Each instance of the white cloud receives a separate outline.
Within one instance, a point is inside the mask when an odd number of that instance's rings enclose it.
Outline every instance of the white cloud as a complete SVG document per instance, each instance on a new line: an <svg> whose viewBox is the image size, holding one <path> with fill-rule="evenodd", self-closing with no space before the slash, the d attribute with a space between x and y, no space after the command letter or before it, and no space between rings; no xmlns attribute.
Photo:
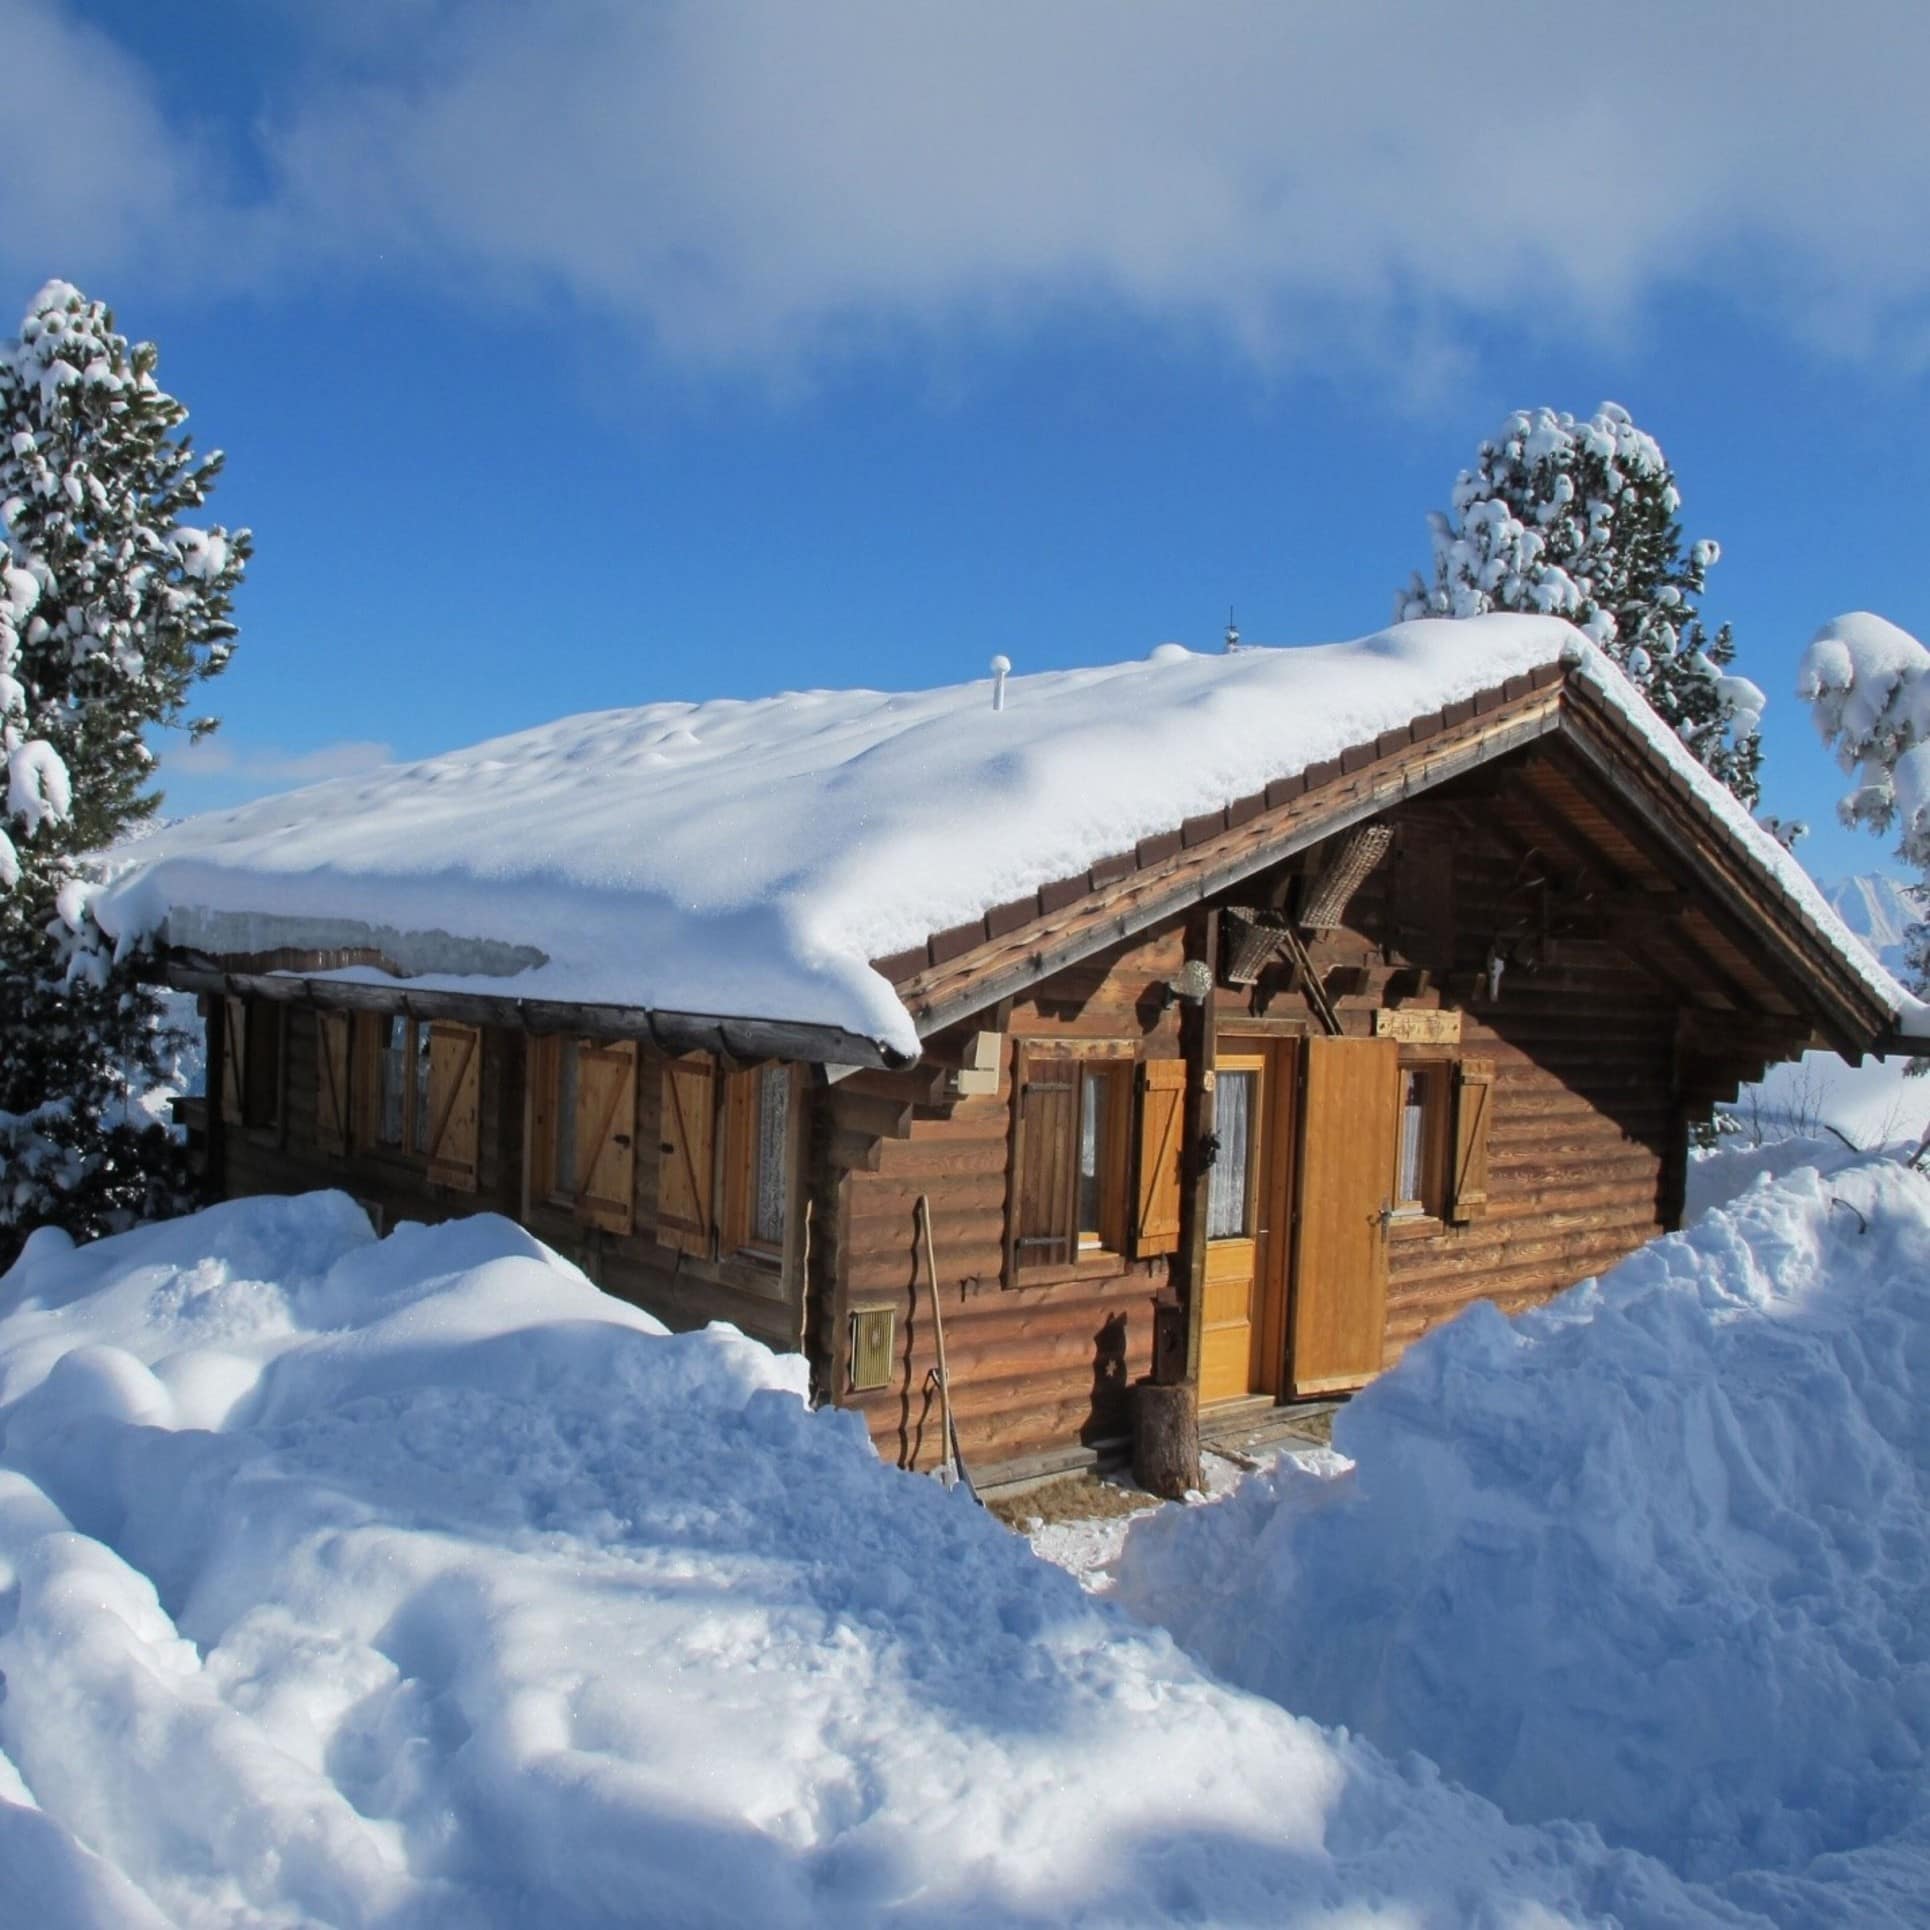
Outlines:
<svg viewBox="0 0 1930 1930"><path fill-rule="evenodd" d="M556 307L561 331L632 322L687 359L766 366L959 323L1008 327L1071 306L1219 330L1266 360L1347 348L1388 364L1451 353L1472 320L1612 327L1659 284L1720 284L1839 349L1920 354L1930 282L1930 9L1914 1L1775 8L1654 0L1590 9L1498 0L1472 11L1427 0L1355 0L1347 7L1222 0L1210 7L1112 0L556 0L552 5L419 3L399 10L354 5L277 98L264 134L273 206L237 216L124 61L43 58L43 101L68 87L124 117L66 192L86 232L124 235L167 204L247 230L238 258L265 259L264 231L312 262L455 274ZM41 8L0 0L0 11L49 22Z"/></svg>
<svg viewBox="0 0 1930 1930"><path fill-rule="evenodd" d="M243 221L225 201L220 162L204 138L168 113L152 78L107 35L47 0L0 0L0 71L4 71L7 129L5 161L0 166L0 258L22 282L22 297L52 275L79 280L136 267L178 277L197 275L232 252Z"/></svg>

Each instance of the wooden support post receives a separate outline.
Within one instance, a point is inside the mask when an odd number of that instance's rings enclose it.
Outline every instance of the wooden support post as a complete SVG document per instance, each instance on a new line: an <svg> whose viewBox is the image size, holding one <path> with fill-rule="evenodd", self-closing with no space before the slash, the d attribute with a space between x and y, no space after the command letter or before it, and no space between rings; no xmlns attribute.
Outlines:
<svg viewBox="0 0 1930 1930"><path fill-rule="evenodd" d="M1206 998L1182 1012L1182 1048L1188 1068L1183 1128L1185 1136L1179 1242L1172 1269L1173 1303L1156 1308L1155 1319L1168 1325L1154 1348L1155 1378L1137 1383L1133 1391L1134 1477L1151 1492L1175 1499L1199 1485L1198 1379L1209 1169L1200 1156L1203 1138L1213 1127L1213 1097L1210 1084L1214 1050L1215 996L1210 986ZM1216 984L1217 912L1201 911L1187 919L1185 958L1206 962Z"/></svg>
<svg viewBox="0 0 1930 1930"><path fill-rule="evenodd" d="M203 993L198 1000L204 1032L207 1155L203 1182L206 1200L217 1203L226 1199L228 1126L223 1099L228 1041L223 994Z"/></svg>
<svg viewBox="0 0 1930 1930"><path fill-rule="evenodd" d="M1186 958L1205 960L1211 973L1208 994L1186 1014L1184 1048L1189 1065L1182 1197L1180 1286L1187 1324L1186 1380L1197 1387L1201 1346L1210 1180L1210 1167L1203 1155L1206 1141L1215 1129L1214 1074L1217 989L1218 912L1209 910L1187 921Z"/></svg>

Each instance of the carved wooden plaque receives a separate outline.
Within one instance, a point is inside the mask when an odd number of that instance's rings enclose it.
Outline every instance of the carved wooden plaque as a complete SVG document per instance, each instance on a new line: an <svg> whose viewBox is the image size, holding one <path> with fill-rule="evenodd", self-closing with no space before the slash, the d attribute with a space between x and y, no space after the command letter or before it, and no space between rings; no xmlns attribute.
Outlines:
<svg viewBox="0 0 1930 1930"><path fill-rule="evenodd" d="M1410 1044L1437 1045L1458 1045L1462 1038L1462 1013L1458 1010L1404 1008L1378 1009L1375 1014L1375 1035Z"/></svg>

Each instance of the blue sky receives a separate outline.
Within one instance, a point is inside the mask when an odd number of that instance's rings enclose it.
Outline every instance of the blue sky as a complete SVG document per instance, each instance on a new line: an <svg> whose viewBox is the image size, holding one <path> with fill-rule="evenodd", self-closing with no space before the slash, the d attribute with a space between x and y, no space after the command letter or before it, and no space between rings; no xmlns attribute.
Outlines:
<svg viewBox="0 0 1930 1930"><path fill-rule="evenodd" d="M1621 401L1664 444L1683 488L1685 533L1722 541L1704 614L1735 624L1742 668L1768 690L1766 803L1816 826L1803 855L1822 873L1875 866L1886 847L1832 823L1839 783L1791 689L1802 643L1830 615L1863 606L1930 634L1921 534L1930 479L1924 396L1930 349L1930 9L1624 5L1600 20L1499 3L1475 21L1420 0L1331 8L858 0L803 9L785 1L207 0L193 8L0 0L11 99L35 108L0 175L0 306L15 312L50 274L74 279L162 349L162 376L230 462L216 511L257 531L235 666L207 695L225 723L210 747L163 759L169 810L200 809L388 755L417 755L581 708L818 684L916 684L978 676L995 650L1028 670L1215 643L1230 602L1251 641L1312 642L1375 629L1427 547L1426 515L1508 408Z"/></svg>

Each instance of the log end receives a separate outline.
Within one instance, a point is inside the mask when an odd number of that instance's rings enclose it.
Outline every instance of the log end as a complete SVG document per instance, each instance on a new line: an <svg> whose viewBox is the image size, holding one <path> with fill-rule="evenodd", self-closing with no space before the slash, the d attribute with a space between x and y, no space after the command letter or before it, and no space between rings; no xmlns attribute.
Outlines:
<svg viewBox="0 0 1930 1930"><path fill-rule="evenodd" d="M1196 1390L1191 1384L1162 1384L1142 1379L1132 1388L1133 1466L1135 1480L1145 1491L1176 1501L1200 1486L1200 1455Z"/></svg>

